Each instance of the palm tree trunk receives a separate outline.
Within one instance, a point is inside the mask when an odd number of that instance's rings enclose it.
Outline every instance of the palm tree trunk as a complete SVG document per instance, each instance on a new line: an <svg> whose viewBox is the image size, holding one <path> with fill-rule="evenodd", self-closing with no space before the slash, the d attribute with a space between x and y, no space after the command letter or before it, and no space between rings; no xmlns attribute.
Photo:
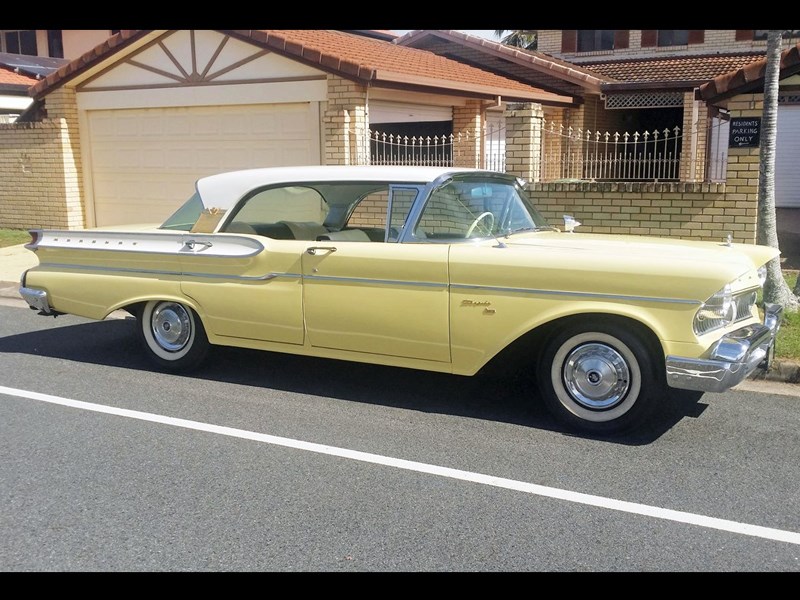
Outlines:
<svg viewBox="0 0 800 600"><path fill-rule="evenodd" d="M759 175L757 243L779 248L777 232L775 201L775 163L777 128L777 119L782 31L770 30L767 37L767 62L765 76ZM764 288L764 302L780 304L788 311L797 311L799 301L784 279L779 258L774 258L768 265L767 279Z"/></svg>

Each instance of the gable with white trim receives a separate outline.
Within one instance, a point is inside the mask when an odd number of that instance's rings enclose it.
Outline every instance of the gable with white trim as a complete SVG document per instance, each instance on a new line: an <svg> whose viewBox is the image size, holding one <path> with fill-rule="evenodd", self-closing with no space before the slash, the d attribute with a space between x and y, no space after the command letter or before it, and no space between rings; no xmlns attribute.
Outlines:
<svg viewBox="0 0 800 600"><path fill-rule="evenodd" d="M327 78L324 72L215 31L179 31L168 33L103 70L76 84L88 225L101 226L163 220L193 193L195 179L221 171L270 166L321 164L320 104L327 98Z"/></svg>

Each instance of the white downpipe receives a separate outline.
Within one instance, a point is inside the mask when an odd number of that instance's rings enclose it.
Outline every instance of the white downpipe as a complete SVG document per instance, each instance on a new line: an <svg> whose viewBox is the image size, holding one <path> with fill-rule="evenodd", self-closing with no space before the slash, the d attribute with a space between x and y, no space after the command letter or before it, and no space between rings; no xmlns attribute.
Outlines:
<svg viewBox="0 0 800 600"><path fill-rule="evenodd" d="M697 181L697 163L698 141L699 131L698 127L699 113L699 102L696 98L698 93L699 88L694 88L693 93L692 113L691 126L690 131L691 129L691 152L689 181L693 182Z"/></svg>

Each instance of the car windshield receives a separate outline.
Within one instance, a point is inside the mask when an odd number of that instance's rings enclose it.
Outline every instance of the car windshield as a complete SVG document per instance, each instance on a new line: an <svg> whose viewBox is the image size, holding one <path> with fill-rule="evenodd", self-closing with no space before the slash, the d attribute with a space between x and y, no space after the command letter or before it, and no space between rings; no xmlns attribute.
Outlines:
<svg viewBox="0 0 800 600"><path fill-rule="evenodd" d="M445 240L449 242L460 239L481 238L551 228L535 208L522 187L512 180L471 176L452 177L432 191L412 234L414 241L434 240Z"/></svg>

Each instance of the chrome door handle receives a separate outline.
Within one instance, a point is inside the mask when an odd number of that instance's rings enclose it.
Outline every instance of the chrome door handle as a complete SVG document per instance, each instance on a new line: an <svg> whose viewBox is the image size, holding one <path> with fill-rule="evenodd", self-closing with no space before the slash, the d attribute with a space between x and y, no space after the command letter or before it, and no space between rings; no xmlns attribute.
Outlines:
<svg viewBox="0 0 800 600"><path fill-rule="evenodd" d="M314 246L307 248L306 252L311 255L316 255L318 251L322 251L330 253L334 252L338 249L335 247L331 247Z"/></svg>
<svg viewBox="0 0 800 600"><path fill-rule="evenodd" d="M194 250L196 245L201 245L207 248L213 246L213 242L206 242L200 241L200 242L193 240L189 240L185 242L185 246L190 250Z"/></svg>

